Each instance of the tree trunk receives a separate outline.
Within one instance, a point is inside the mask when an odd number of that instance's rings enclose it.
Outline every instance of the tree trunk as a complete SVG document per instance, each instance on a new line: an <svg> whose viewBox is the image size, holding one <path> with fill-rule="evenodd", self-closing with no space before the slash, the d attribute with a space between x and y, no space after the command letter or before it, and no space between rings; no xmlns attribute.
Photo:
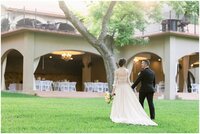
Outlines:
<svg viewBox="0 0 200 134"><path fill-rule="evenodd" d="M113 51L113 36L111 39L108 35L107 37L108 25L107 27L110 18L112 14L112 11L116 3L116 1L111 1L107 11L104 17L103 16L102 27L101 32L98 39L93 35L92 35L78 18L69 10L64 1L59 1L59 5L60 7L63 11L66 17L66 19L70 21L74 26L83 36L101 55L103 59L106 72L109 89L110 91L112 90L112 86L114 79L114 72L116 68L116 64L115 57Z"/></svg>
<svg viewBox="0 0 200 134"><path fill-rule="evenodd" d="M106 36L104 39L104 45L103 43L104 47L101 49L103 50L103 54L101 54L104 62L104 64L106 71L107 80L110 91L112 90L112 85L114 81L114 71L115 71L117 67L116 64L116 60L114 55L114 51L112 50L114 50L113 46L114 48L113 41L114 43L113 38L114 37L107 35Z"/></svg>
<svg viewBox="0 0 200 134"><path fill-rule="evenodd" d="M106 74L107 78L107 80L110 93L112 90L112 85L114 81L114 71L116 70L117 66L116 65L116 61L114 55L110 56L106 56L102 55L102 57L103 59L106 72L107 76Z"/></svg>

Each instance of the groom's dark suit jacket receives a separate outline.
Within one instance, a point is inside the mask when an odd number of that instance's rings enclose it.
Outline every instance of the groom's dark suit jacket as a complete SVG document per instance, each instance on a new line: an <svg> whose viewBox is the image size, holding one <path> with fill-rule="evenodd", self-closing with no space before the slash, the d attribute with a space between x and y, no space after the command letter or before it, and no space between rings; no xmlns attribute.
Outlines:
<svg viewBox="0 0 200 134"><path fill-rule="evenodd" d="M145 69L141 71L137 79L133 85L131 86L133 89L137 86L140 81L141 83L141 87L139 92L144 92L148 93L155 92L155 75L153 71L149 68L145 68Z"/></svg>

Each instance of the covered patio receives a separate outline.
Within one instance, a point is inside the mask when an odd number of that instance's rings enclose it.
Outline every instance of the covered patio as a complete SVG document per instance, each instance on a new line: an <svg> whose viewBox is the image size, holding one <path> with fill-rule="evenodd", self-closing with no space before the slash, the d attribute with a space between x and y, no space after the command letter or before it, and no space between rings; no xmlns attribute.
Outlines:
<svg viewBox="0 0 200 134"><path fill-rule="evenodd" d="M61 32L49 32L45 30L39 30L26 28L24 29L20 29L2 34L3 39L2 40L3 44L2 53L2 83L2 90L6 90L15 86L17 90L18 89L24 92L32 92L36 90L51 91L57 90L58 91L65 90L60 87L56 89L56 81L58 84L63 83L75 83L73 91L84 91L89 90L85 84L89 85L88 81L89 82L96 83L106 83L106 77L104 65L103 61L96 50L92 47L78 34L70 35L72 34ZM41 83L49 83L45 86L41 87ZM12 43L11 39L9 38L13 38L16 42ZM102 92L105 92L105 88Z"/></svg>
<svg viewBox="0 0 200 134"><path fill-rule="evenodd" d="M44 29L22 28L19 29L2 33L2 57L1 55L2 63L2 90L6 90L12 82L19 84L18 88L22 87L22 92L33 93L41 88L37 86L37 80L41 81L44 80L53 81L48 85L52 85L50 91L62 90L61 87L57 89L54 82L75 82L75 90L72 91L79 91L104 92L109 90L103 87L97 91L96 89L102 86L97 86L92 83L107 83L105 70L103 61L97 50L92 47L80 34L54 31L49 31ZM189 62L184 62L183 64L186 70L191 69L191 66L199 68L198 58L198 36L196 35L185 34L176 32L166 32L162 33L148 35L150 40L148 45L132 45L119 48L119 53L116 53L116 61L122 57L126 58L128 61L127 66L131 73L130 79L133 81L137 78L137 74L140 70L140 65L141 57L151 60L151 68L155 71L157 78L156 80L158 92L162 92L163 98L170 99L175 99L178 91L182 87L177 82L177 77L178 65L180 65L180 59L185 59L184 57L189 55L190 59ZM73 55L73 60L64 60L61 53L59 56L53 53L57 51L73 51L82 53L79 55ZM181 92L188 92L187 86L183 86ZM10 77L8 73L12 73L12 77L10 83L7 77ZM183 78L186 82L186 77ZM68 55L66 52L65 57ZM94 85L92 87L88 85ZM161 86L162 90L159 89Z"/></svg>

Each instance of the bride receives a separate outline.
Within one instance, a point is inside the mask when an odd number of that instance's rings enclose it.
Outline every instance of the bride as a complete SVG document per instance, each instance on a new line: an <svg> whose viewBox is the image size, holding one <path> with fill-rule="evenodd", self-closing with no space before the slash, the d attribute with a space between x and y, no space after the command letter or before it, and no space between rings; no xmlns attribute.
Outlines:
<svg viewBox="0 0 200 134"><path fill-rule="evenodd" d="M122 123L142 125L148 125L157 126L157 124L151 120L145 112L143 108L139 102L136 96L131 87L131 83L129 77L129 71L124 66L126 62L126 60L124 59L120 59L118 65L119 63L119 67L115 72L114 77L115 75L113 86L112 95L114 95L113 103L112 106L111 113L110 117L113 122L118 123Z"/></svg>

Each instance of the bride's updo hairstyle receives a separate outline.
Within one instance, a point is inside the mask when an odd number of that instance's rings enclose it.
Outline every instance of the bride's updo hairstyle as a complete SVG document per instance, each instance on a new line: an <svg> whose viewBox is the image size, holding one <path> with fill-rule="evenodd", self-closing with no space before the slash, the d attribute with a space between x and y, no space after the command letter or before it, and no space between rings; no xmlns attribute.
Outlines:
<svg viewBox="0 0 200 134"><path fill-rule="evenodd" d="M126 64L126 59L122 58L118 61L120 62L118 63L120 67L121 67Z"/></svg>

